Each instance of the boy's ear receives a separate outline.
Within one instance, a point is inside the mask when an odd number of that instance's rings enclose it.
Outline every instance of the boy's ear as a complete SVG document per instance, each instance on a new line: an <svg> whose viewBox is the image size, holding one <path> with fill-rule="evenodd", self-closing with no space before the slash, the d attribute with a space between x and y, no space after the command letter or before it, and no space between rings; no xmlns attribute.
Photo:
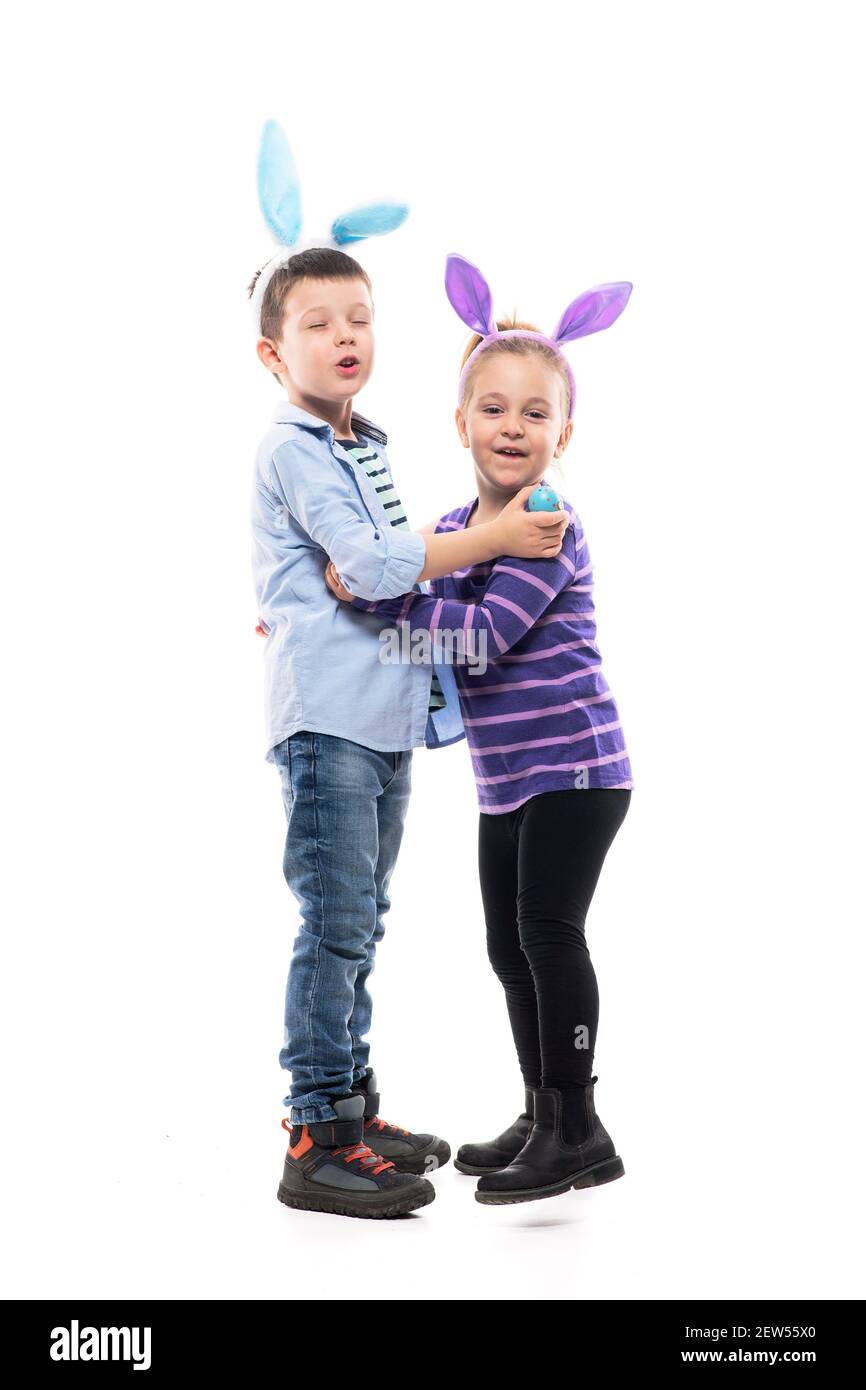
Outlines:
<svg viewBox="0 0 866 1390"><path fill-rule="evenodd" d="M269 372L275 372L284 365L272 341L266 338L260 338L256 345L257 355Z"/></svg>

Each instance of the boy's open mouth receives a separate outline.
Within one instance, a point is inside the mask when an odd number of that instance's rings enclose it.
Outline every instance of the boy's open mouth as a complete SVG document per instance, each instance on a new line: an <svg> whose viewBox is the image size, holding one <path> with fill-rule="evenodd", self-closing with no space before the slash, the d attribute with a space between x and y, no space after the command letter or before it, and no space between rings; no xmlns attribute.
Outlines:
<svg viewBox="0 0 866 1390"><path fill-rule="evenodd" d="M496 448L493 452L509 457L526 457L526 451L511 447Z"/></svg>
<svg viewBox="0 0 866 1390"><path fill-rule="evenodd" d="M336 368L342 375L349 376L353 375L360 369L360 361L356 356L349 354L337 362Z"/></svg>

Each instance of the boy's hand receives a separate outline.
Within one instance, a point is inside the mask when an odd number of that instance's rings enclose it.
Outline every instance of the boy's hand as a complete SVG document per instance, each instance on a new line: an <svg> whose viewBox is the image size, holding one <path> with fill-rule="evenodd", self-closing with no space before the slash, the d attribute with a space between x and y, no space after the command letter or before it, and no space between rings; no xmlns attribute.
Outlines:
<svg viewBox="0 0 866 1390"><path fill-rule="evenodd" d="M500 553L523 558L544 558L556 556L560 551L565 530L569 523L569 514L564 508L554 512L530 512L525 509L526 502L535 485L523 487L510 501L492 524L497 530L500 540Z"/></svg>
<svg viewBox="0 0 866 1390"><path fill-rule="evenodd" d="M347 602L351 602L355 596L342 585L332 561L329 560L325 573L325 578L328 586L338 599Z"/></svg>

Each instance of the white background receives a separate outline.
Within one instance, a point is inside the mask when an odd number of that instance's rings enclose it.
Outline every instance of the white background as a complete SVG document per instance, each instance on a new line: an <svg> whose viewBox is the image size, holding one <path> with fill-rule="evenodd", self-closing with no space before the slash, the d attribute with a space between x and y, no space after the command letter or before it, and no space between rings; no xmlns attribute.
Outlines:
<svg viewBox="0 0 866 1390"><path fill-rule="evenodd" d="M862 1297L862 633L864 284L859 6L840 4L357 4L40 6L12 21L4 51L3 473L5 965L2 973L4 1290L7 1297L573 1299ZM285 978L298 912L281 873L284 824L276 771L263 760L262 663L249 560L251 460L278 393L254 354L244 287L271 251L254 184L259 132L269 116L284 124L298 161L308 235L352 204L390 195L411 204L404 227L357 249L375 284L376 374L357 406L383 425L409 519L418 526L476 495L452 418L463 330L442 291L445 254L458 250L485 269L498 312L516 309L549 332L568 300L600 280L631 279L633 298L613 330L569 346L579 399L562 489L583 518L595 566L598 639L626 732L636 784L628 817L608 856L586 926L601 993L596 1103L626 1165L625 1179L598 1190L501 1210L476 1204L473 1179L441 1170L434 1205L399 1223L292 1213L277 1202L288 1075L278 1069ZM466 745L414 753L414 792L376 972L373 1050L386 1118L463 1143L497 1134L521 1109L522 1089L500 988L486 961L475 855L478 813Z"/></svg>

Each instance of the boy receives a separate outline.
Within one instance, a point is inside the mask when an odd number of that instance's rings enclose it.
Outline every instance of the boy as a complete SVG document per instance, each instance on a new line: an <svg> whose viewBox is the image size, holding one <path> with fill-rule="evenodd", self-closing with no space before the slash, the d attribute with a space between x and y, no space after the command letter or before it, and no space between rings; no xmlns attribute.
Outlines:
<svg viewBox="0 0 866 1390"><path fill-rule="evenodd" d="M449 1159L449 1145L430 1133L415 1134L379 1118L375 1075L368 1065L371 1003L368 987L409 802L412 748L446 745L465 736L450 666L379 660L381 619L335 601L323 578L330 559L347 590L369 601L419 591L418 582L503 555L538 556L558 553L566 521L560 514L525 512L526 488L495 521L460 533L433 535L435 523L412 533L390 475L384 431L351 410L353 398L371 376L374 354L372 284L361 266L342 251L315 247L291 256L271 277L262 300L258 356L286 392L257 451L252 499L253 567L256 596L265 635L267 760L278 765L288 829L282 868L302 913L287 982L282 1066L292 1071L291 1115L282 1122L291 1135L277 1196L290 1207L367 1217L395 1216L432 1202L436 1192L422 1175Z"/></svg>

